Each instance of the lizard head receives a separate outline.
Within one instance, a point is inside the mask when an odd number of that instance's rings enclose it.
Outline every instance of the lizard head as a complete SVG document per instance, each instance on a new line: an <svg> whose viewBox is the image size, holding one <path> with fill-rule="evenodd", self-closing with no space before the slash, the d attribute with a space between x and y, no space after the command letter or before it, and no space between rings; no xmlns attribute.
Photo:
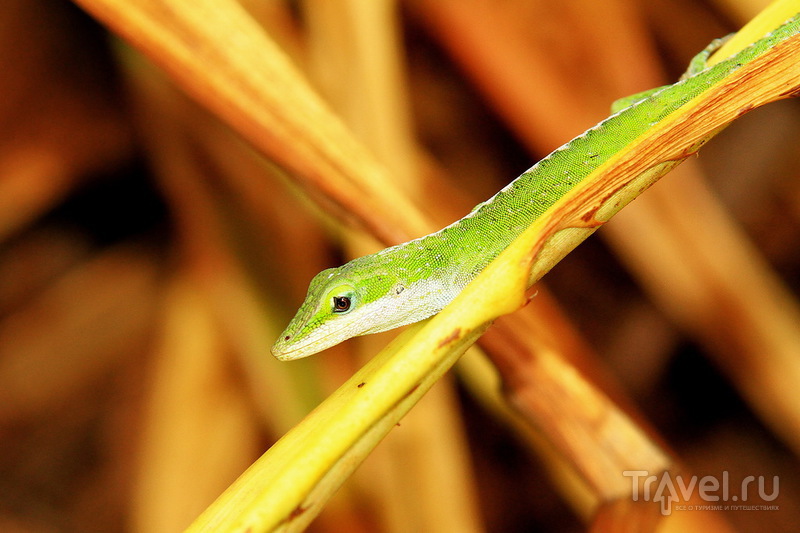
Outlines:
<svg viewBox="0 0 800 533"><path fill-rule="evenodd" d="M358 333L351 333L355 328L355 321L346 317L354 313L359 314L357 309L363 306L363 296L352 279L340 273L339 269L331 268L322 271L312 279L304 302L272 348L273 355L282 360L290 360L307 356L322 350Z"/></svg>
<svg viewBox="0 0 800 533"><path fill-rule="evenodd" d="M402 294L406 289L395 277L382 269L357 268L352 262L341 267L323 270L312 279L304 303L272 348L273 355L280 360L292 360L313 354L355 336L386 330L400 325L395 319L397 314L390 311L390 307L402 306Z"/></svg>
<svg viewBox="0 0 800 533"><path fill-rule="evenodd" d="M406 282L398 276L398 267L389 269L381 262L370 260L365 256L339 267L323 270L312 279L305 299L297 313L272 347L273 356L281 360L292 360L308 356L335 345L351 337L384 331L421 320L441 310L449 296L439 287L439 283L428 280L419 280L412 283Z"/></svg>

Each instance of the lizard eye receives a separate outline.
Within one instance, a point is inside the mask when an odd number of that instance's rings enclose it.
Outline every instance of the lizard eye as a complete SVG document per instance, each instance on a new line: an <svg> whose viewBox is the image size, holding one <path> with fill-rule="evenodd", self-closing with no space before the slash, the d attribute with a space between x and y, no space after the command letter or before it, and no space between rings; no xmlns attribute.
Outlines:
<svg viewBox="0 0 800 533"><path fill-rule="evenodd" d="M333 296L333 313L344 313L350 310L351 306L351 299L346 296Z"/></svg>

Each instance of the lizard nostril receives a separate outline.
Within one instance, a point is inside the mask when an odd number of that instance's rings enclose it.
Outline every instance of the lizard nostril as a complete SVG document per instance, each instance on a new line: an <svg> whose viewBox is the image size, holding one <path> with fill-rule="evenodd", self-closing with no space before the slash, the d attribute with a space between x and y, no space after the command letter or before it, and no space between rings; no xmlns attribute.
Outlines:
<svg viewBox="0 0 800 533"><path fill-rule="evenodd" d="M290 340L291 336L285 336L284 339L284 341L286 341Z"/></svg>

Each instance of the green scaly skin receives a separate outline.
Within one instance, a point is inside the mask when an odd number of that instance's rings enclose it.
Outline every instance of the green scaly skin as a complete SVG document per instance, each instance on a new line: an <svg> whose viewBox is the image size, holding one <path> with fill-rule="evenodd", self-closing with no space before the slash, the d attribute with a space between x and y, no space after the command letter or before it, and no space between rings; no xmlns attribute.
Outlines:
<svg viewBox="0 0 800 533"><path fill-rule="evenodd" d="M632 103L547 156L465 217L437 232L351 261L340 267L323 270L312 280L304 303L272 348L272 353L280 360L290 360L308 356L355 336L383 331L422 320L442 310L484 268L537 218L541 216L596 168L665 117L777 43L800 31L800 14L776 30L727 60L705 70L706 58L721 44L717 40L694 58L684 78L675 84L623 99L616 107Z"/></svg>

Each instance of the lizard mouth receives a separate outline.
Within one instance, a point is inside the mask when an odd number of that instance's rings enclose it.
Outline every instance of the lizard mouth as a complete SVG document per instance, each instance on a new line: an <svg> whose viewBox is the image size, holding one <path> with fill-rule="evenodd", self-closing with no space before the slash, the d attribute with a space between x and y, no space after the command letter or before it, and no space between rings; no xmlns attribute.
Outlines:
<svg viewBox="0 0 800 533"><path fill-rule="evenodd" d="M308 343L306 342L301 342L297 344L292 344L291 341L294 337L293 335L282 334L274 344L271 349L273 356L280 360L290 360L298 358L303 356L296 354L305 348Z"/></svg>
<svg viewBox="0 0 800 533"><path fill-rule="evenodd" d="M271 350L272 355L279 360L283 361L287 361L300 358L304 356L302 350L306 347L308 343L303 343L291 346L287 346L286 343L290 341L293 337L287 335L278 339L272 347Z"/></svg>
<svg viewBox="0 0 800 533"><path fill-rule="evenodd" d="M341 340L340 328L332 331L328 331L325 335L308 337L296 343L290 343L295 335L282 334L271 348L271 352L278 360L287 361L298 359L312 355L336 344Z"/></svg>

